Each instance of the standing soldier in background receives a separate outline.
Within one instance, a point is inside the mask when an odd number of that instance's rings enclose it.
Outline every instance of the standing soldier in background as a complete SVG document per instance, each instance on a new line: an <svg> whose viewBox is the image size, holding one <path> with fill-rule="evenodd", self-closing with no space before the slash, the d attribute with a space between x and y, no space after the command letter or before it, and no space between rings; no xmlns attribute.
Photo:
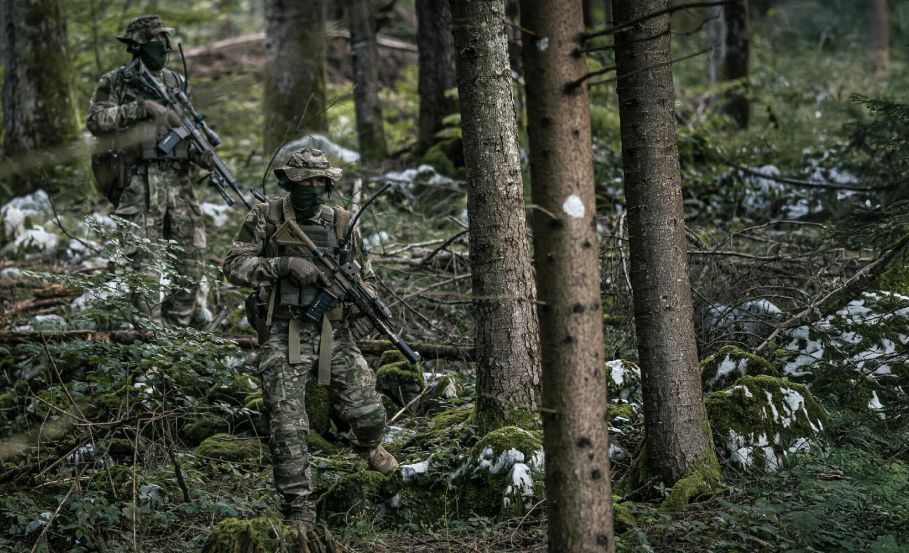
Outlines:
<svg viewBox="0 0 909 553"><path fill-rule="evenodd" d="M201 210L193 194L190 162L208 170L212 164L211 155L201 155L183 139L169 155L162 154L157 147L158 142L171 128L180 125L176 113L153 99L150 92L142 88L130 66L123 66L104 75L100 80L92 97L87 122L87 129L100 140L103 151L93 155L92 164L99 187L116 208L116 215L137 225L140 238L173 240L181 250L175 252L174 268L182 278L177 287L169 291L162 304L158 298L133 293L133 302L137 309L157 321L177 325L188 325L192 317L195 298L202 278L206 239ZM186 81L181 75L165 68L171 50L170 37L175 30L164 26L158 15L147 15L131 19L124 35L117 37L133 56L133 64L142 63L166 88L186 90ZM156 282L160 275L150 272L151 264L143 252L126 246L125 253L137 270L144 271ZM133 228L122 228L121 233L135 232Z"/></svg>
<svg viewBox="0 0 909 553"><path fill-rule="evenodd" d="M304 314L328 279L313 261L313 253L300 246L290 227L295 224L315 245L322 254L334 257L343 265L351 254L361 267L359 278L369 287L374 275L360 248L356 233L350 246L341 240L347 234L351 213L324 205L324 198L341 174L340 168L333 168L320 149L303 148L293 153L285 166L274 169L281 185L290 195L254 206L236 236L224 264L225 277L236 285L257 288L260 299L267 304L266 327L260 335L259 367L270 424L270 446L276 487L283 498L282 510L286 518L302 527L310 527L315 523L310 465L306 445L309 425L305 409L305 392L307 381L317 375L319 384L328 385L337 393L336 410L352 429L350 437L355 449L367 459L371 468L385 474L392 472L399 464L380 444L386 427L386 413L376 388L375 377L356 345L355 336L368 333L372 328L370 321L342 298L339 306L325 313L321 321L313 322Z"/></svg>

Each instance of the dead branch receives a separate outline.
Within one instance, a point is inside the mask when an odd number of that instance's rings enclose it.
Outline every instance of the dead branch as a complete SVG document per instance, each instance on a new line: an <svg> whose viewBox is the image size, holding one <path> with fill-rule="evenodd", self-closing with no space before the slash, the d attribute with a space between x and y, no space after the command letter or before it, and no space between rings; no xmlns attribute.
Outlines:
<svg viewBox="0 0 909 553"><path fill-rule="evenodd" d="M582 40L589 40L597 37L609 35L631 27L646 20L688 9L703 8L721 6L741 1L743 0L721 0L719 1L696 2L680 4L639 17L602 30L582 35Z"/></svg>

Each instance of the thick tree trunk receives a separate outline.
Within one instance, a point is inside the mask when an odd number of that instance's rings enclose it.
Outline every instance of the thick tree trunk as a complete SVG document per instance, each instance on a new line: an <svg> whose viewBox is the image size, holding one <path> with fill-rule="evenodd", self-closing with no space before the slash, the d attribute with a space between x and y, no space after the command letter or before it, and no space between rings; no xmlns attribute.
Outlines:
<svg viewBox="0 0 909 553"><path fill-rule="evenodd" d="M483 432L508 424L526 422L538 407L540 380L539 334L535 307L536 297L524 211L521 167L505 31L505 0L451 0L464 150L467 173L470 254L477 335L475 345L477 359L477 423Z"/></svg>
<svg viewBox="0 0 909 553"><path fill-rule="evenodd" d="M887 0L872 0L870 12L870 40L868 52L868 57L873 71L879 72L886 71L889 64L889 44L890 40L889 21L889 13Z"/></svg>
<svg viewBox="0 0 909 553"><path fill-rule="evenodd" d="M575 54L584 25L575 0L555 0L545 4L532 0L522 0L521 9L533 203L539 207L533 214L534 240L542 349L544 446L546 458L547 511L549 520L549 551L614 551L608 447L608 429L598 242L588 94L585 86L570 85L586 73L586 59Z"/></svg>
<svg viewBox="0 0 909 553"><path fill-rule="evenodd" d="M733 120L739 128L747 128L749 121L750 104L746 95L749 60L750 40L748 26L748 0L740 0L724 5L723 10L724 45L720 77L722 81L741 81L740 85L726 95L724 106L724 110Z"/></svg>
<svg viewBox="0 0 909 553"><path fill-rule="evenodd" d="M453 41L451 29L451 9L447 0L416 0L418 60L419 74L418 90L420 98L418 128L418 152L425 152L436 140L435 135L444 127L443 118L458 111L457 99L445 96L445 92L457 86Z"/></svg>
<svg viewBox="0 0 909 553"><path fill-rule="evenodd" d="M3 0L4 44L3 123L3 150L6 157L14 159L30 155L34 150L46 150L65 144L78 134L78 121L72 88L73 74L68 52L66 19L63 0ZM52 173L53 166L32 172L13 176L11 185L16 194L29 192L40 186Z"/></svg>
<svg viewBox="0 0 909 553"><path fill-rule="evenodd" d="M264 146L268 154L288 141L299 138L308 132L323 132L327 130L326 103L326 73L325 9L323 0L265 0L266 56L264 112L265 117Z"/></svg>
<svg viewBox="0 0 909 553"><path fill-rule="evenodd" d="M622 152L628 214L631 272L639 356L643 377L645 435L648 471L668 485L705 465L716 465L704 406L693 322L693 311L689 279L675 121L669 26L669 14L648 19L616 34L617 89L620 109ZM617 25L669 7L669 0L614 0L613 7Z"/></svg>
<svg viewBox="0 0 909 553"><path fill-rule="evenodd" d="M351 59L353 73L356 122L361 159L366 162L383 160L387 155L387 147L384 132L382 116L378 98L379 84L377 71L378 63L378 53L372 13L368 0L347 0L349 16Z"/></svg>

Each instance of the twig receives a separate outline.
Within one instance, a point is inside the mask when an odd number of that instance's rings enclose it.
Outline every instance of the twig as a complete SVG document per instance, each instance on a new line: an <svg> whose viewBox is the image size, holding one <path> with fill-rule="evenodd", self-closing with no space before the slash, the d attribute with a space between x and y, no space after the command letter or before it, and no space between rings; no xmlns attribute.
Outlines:
<svg viewBox="0 0 909 553"><path fill-rule="evenodd" d="M454 241L468 233L469 231L466 229L457 233L449 238L439 246L432 251L428 256L424 257L420 264L423 265L427 264L430 261L441 251L454 242Z"/></svg>
<svg viewBox="0 0 909 553"><path fill-rule="evenodd" d="M816 312L837 297L846 290L867 279L877 276L879 268L884 267L909 244L909 235L906 235L882 256L863 267L841 285L810 304L804 309L777 326L765 340L755 349L756 353L761 351L784 330L790 328L811 314Z"/></svg>
<svg viewBox="0 0 909 553"><path fill-rule="evenodd" d="M69 232L63 225L58 214L55 204L52 199L48 195L48 200L52 208L55 219L57 225L61 230L67 237L80 243L87 248L96 254L101 254L100 250L99 250L88 243L70 234Z"/></svg>
<svg viewBox="0 0 909 553"><path fill-rule="evenodd" d="M388 422L388 424L392 424L406 411L416 402L426 394L429 389L429 385L425 385L420 393L405 404Z"/></svg>
<svg viewBox="0 0 909 553"><path fill-rule="evenodd" d="M73 492L79 485L79 479L86 468L82 466L76 479L68 491L58 505L51 517L45 525L31 550L31 553L35 553L41 541L46 535L52 523L56 518L62 508L66 503Z"/></svg>
<svg viewBox="0 0 909 553"><path fill-rule="evenodd" d="M780 183L803 187L823 189L857 191L877 191L891 189L897 185L874 187L853 186L823 181L820 182L769 175L760 172L755 170L738 164L728 159L723 159L729 166L750 175Z"/></svg>
<svg viewBox="0 0 909 553"><path fill-rule="evenodd" d="M589 40L596 37L609 35L633 26L646 20L683 10L689 9L721 6L741 1L743 0L723 0L719 1L697 2L681 4L651 13L616 25L602 30L582 35L582 40Z"/></svg>
<svg viewBox="0 0 909 553"><path fill-rule="evenodd" d="M660 67L689 59L713 50L713 47L708 47L699 51L663 62L631 71L627 73L610 78L588 83L590 87L614 82L636 74L648 71Z"/></svg>

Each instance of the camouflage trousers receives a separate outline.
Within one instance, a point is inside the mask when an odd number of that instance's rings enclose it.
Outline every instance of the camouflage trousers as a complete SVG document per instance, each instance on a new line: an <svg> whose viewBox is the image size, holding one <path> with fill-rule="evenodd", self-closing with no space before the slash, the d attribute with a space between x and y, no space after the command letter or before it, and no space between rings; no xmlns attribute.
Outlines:
<svg viewBox="0 0 909 553"><path fill-rule="evenodd" d="M274 321L268 338L258 353L259 367L263 385L263 395L270 421L270 448L276 487L283 500L282 510L288 518L315 522L315 513L311 498L313 491L307 445L309 422L305 409L305 391L308 380L316 377L318 362L321 325L305 321L300 326L300 348L302 363L291 365L288 361L288 321ZM375 376L356 345L346 321L339 321L334 324L331 364L331 382L329 386L334 393L336 411L351 427L351 442L363 454L379 445L386 426L386 412L376 388Z"/></svg>
<svg viewBox="0 0 909 553"><path fill-rule="evenodd" d="M150 294L133 293L133 304L141 312L156 320L163 319L170 324L189 325L193 313L195 300L203 274L206 237L203 217L192 190L192 182L185 167L188 162L180 162L185 166L182 170L153 162L134 166L130 173L129 182L122 194L116 215L135 224L138 228L123 228L120 233L139 233L132 238L146 238L152 240L151 253L136 247L123 237L124 251L135 270L145 274L155 283L160 277L149 257L161 255L165 252L156 251L154 240L170 240L174 242L171 250L173 267L180 278L165 294L163 300Z"/></svg>

